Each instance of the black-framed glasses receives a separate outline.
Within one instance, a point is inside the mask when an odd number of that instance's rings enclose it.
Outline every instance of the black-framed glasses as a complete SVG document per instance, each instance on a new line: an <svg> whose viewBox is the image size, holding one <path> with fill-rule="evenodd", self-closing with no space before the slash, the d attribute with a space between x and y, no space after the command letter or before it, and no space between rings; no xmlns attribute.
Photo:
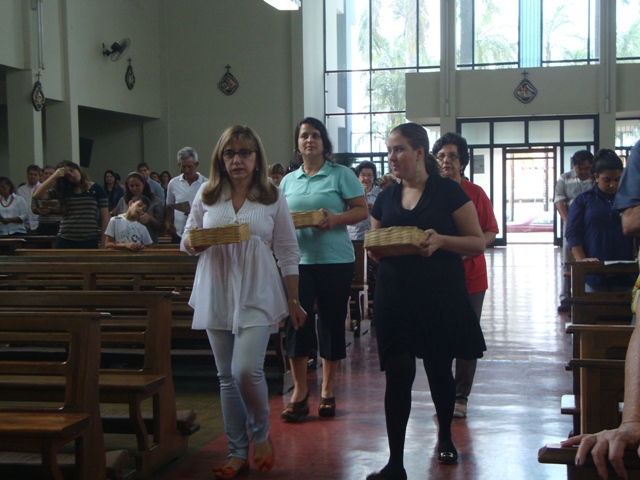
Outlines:
<svg viewBox="0 0 640 480"><path fill-rule="evenodd" d="M460 159L460 155L454 152L440 152L436 157L439 161L443 161L448 157L451 161L455 161Z"/></svg>
<svg viewBox="0 0 640 480"><path fill-rule="evenodd" d="M222 154L225 159L229 160L233 160L237 154L241 159L246 159L250 157L252 153L256 152L256 150L246 149L240 149L240 150L236 152L236 151L229 149L225 149Z"/></svg>

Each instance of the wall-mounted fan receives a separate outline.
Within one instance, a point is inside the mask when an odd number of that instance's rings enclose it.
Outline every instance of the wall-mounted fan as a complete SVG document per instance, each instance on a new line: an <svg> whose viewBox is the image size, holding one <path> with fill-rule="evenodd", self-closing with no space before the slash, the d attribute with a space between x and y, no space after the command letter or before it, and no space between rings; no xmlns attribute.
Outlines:
<svg viewBox="0 0 640 480"><path fill-rule="evenodd" d="M115 61L119 59L122 54L128 49L131 43L130 39L124 38L119 42L115 42L111 45L110 50L106 47L103 42L103 49L102 51L103 55L109 57L111 61Z"/></svg>

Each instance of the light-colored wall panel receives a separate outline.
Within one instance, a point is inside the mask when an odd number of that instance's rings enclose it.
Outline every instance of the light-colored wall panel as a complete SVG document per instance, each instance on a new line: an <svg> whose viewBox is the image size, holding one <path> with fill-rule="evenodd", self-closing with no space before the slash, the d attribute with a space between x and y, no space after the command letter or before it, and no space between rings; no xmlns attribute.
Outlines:
<svg viewBox="0 0 640 480"><path fill-rule="evenodd" d="M291 154L294 121L292 117L292 78L291 17L300 13L279 11L260 0L233 2L196 0L187 2L166 2L167 14L167 75L169 132L169 144L172 172L178 171L174 159L176 151L187 144L198 150L201 162L200 171L208 176L210 165L209 160L217 139L225 128L234 124L247 124L257 131L264 143L269 161L287 164ZM217 85L225 73L227 64L231 65L231 72L239 82L239 89L231 97L222 93Z"/></svg>
<svg viewBox="0 0 640 480"><path fill-rule="evenodd" d="M0 65L3 65L15 68L24 68L26 60L25 43L22 41L24 24L23 17L23 1L0 1Z"/></svg>
<svg viewBox="0 0 640 480"><path fill-rule="evenodd" d="M617 66L617 110L619 116L640 116L640 64L621 64Z"/></svg>

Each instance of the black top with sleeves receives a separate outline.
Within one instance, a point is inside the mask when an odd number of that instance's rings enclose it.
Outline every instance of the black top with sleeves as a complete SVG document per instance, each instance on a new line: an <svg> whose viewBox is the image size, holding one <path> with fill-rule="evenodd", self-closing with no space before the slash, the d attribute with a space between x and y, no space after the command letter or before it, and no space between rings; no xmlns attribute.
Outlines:
<svg viewBox="0 0 640 480"><path fill-rule="evenodd" d="M387 257L382 258L378 270L374 301L374 308L379 355L382 369L386 355L408 351L420 358L481 358L486 347L478 319L469 300L465 285L464 268L461 255L439 249L430 257L415 255ZM470 200L461 187L454 181L432 174L428 179L423 193L416 207L411 210L403 209L401 201L402 183L394 184L381 192L371 212L372 217L380 221L382 228L394 226L416 226L422 230L433 229L442 235L459 235L451 214Z"/></svg>

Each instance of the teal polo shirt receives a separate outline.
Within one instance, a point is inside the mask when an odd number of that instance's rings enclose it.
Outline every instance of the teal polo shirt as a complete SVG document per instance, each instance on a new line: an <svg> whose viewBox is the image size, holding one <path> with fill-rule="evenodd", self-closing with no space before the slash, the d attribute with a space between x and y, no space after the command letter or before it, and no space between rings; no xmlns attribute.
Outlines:
<svg viewBox="0 0 640 480"><path fill-rule="evenodd" d="M344 201L359 197L364 196L364 187L352 171L348 168L326 160L319 172L311 177L307 176L301 168L285 176L280 185L288 204L290 211L308 211L323 208L335 214L344 212L348 210L348 206ZM327 232L321 232L314 228L307 228L296 230L301 256L300 264L326 264L349 263L354 262L355 258L353 247L345 225L337 225Z"/></svg>

